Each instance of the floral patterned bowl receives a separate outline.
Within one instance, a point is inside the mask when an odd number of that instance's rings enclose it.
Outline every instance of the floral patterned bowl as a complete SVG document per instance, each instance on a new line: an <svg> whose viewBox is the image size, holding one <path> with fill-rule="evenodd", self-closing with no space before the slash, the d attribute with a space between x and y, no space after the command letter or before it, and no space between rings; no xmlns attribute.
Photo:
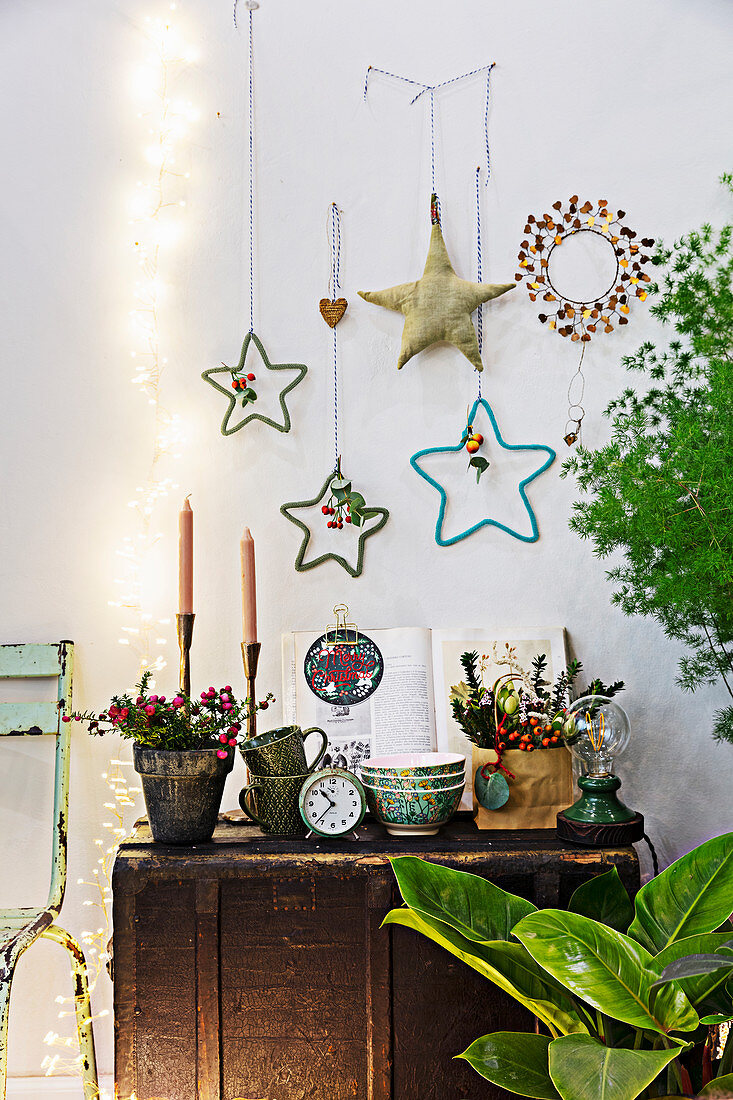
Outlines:
<svg viewBox="0 0 733 1100"><path fill-rule="evenodd" d="M441 772L425 777L410 774L404 775L399 774L383 775L369 771L362 767L361 771L362 781L367 784L379 787L397 790L420 790L448 788L464 781L465 775L464 771L451 773Z"/></svg>
<svg viewBox="0 0 733 1100"><path fill-rule="evenodd" d="M384 776L410 776L428 777L440 773L453 773L462 774L465 769L465 756L457 753L406 753L375 756L365 759L360 766L369 774Z"/></svg>
<svg viewBox="0 0 733 1100"><path fill-rule="evenodd" d="M367 803L372 814L383 824L390 835L434 835L452 816L459 806L464 786L462 782L456 786L440 789L413 791L385 789L364 784Z"/></svg>

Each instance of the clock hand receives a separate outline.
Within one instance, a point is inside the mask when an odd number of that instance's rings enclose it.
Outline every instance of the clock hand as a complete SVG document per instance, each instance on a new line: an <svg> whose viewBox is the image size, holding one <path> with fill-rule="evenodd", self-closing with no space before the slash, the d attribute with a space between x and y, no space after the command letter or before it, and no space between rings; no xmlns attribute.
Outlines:
<svg viewBox="0 0 733 1100"><path fill-rule="evenodd" d="M313 822L313 826L319 824L329 811L335 804L329 801L329 805L320 816L320 817Z"/></svg>

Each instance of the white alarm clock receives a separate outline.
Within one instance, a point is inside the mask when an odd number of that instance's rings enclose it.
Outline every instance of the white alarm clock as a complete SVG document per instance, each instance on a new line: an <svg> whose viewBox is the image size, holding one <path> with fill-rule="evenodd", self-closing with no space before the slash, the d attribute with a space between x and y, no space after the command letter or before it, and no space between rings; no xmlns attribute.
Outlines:
<svg viewBox="0 0 733 1100"><path fill-rule="evenodd" d="M365 792L359 779L349 771L338 768L326 768L310 775L302 787L299 798L300 813L307 827L315 834L322 837L344 837L355 831L363 819L366 809Z"/></svg>

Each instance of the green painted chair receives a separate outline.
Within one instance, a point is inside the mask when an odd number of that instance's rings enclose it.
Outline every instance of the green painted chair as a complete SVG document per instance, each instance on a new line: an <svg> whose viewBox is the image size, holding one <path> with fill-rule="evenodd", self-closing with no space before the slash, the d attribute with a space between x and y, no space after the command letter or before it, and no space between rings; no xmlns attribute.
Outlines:
<svg viewBox="0 0 733 1100"><path fill-rule="evenodd" d="M96 1100L99 1093L85 958L81 948L74 938L56 923L62 904L66 884L70 741L71 724L61 722L62 713L71 711L73 642L63 641L57 644L0 645L0 679L58 678L57 701L41 702L0 703L0 735L17 736L51 735L56 736L54 805L51 882L47 904L42 908L26 908L0 911L0 1100L5 1100L7 1065L8 1014L12 980L18 957L39 938L51 940L66 948L71 958L74 995L84 1094L84 1100Z"/></svg>

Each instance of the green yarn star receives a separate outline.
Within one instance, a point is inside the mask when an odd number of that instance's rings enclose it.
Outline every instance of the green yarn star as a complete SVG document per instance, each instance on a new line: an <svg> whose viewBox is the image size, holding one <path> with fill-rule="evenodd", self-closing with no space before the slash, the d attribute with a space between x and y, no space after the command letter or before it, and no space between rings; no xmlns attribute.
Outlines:
<svg viewBox="0 0 733 1100"><path fill-rule="evenodd" d="M367 529L362 523L358 544L357 562L355 568L341 555L334 553L325 553L308 562L304 560L312 532L303 521L290 513L291 510L299 510L317 506L328 493L330 497L332 483L337 475L337 471L331 471L316 497L309 500L286 503L281 506L280 511L284 516L302 530L304 536L297 554L294 567L298 571L307 571L330 559L335 561L340 565L353 577L360 576L363 569L364 547L366 539L380 530L386 523L390 515L386 508L376 507L364 508L362 512L365 521L375 516L380 517L377 523Z"/></svg>
<svg viewBox="0 0 733 1100"><path fill-rule="evenodd" d="M221 426L221 433L226 436L233 434L251 421L260 420L281 432L286 433L290 431L291 421L285 398L302 380L307 372L307 368L304 364L294 363L271 363L260 338L251 330L244 339L238 365L234 368L226 366L208 369L200 376L229 399L229 405ZM237 403L237 394L223 386L210 376L220 373L227 373L233 376L243 374L249 347L252 341L266 369L273 371L294 370L298 372L297 376L279 392L279 402L283 417L282 424L259 412L252 412L231 428L229 423Z"/></svg>

